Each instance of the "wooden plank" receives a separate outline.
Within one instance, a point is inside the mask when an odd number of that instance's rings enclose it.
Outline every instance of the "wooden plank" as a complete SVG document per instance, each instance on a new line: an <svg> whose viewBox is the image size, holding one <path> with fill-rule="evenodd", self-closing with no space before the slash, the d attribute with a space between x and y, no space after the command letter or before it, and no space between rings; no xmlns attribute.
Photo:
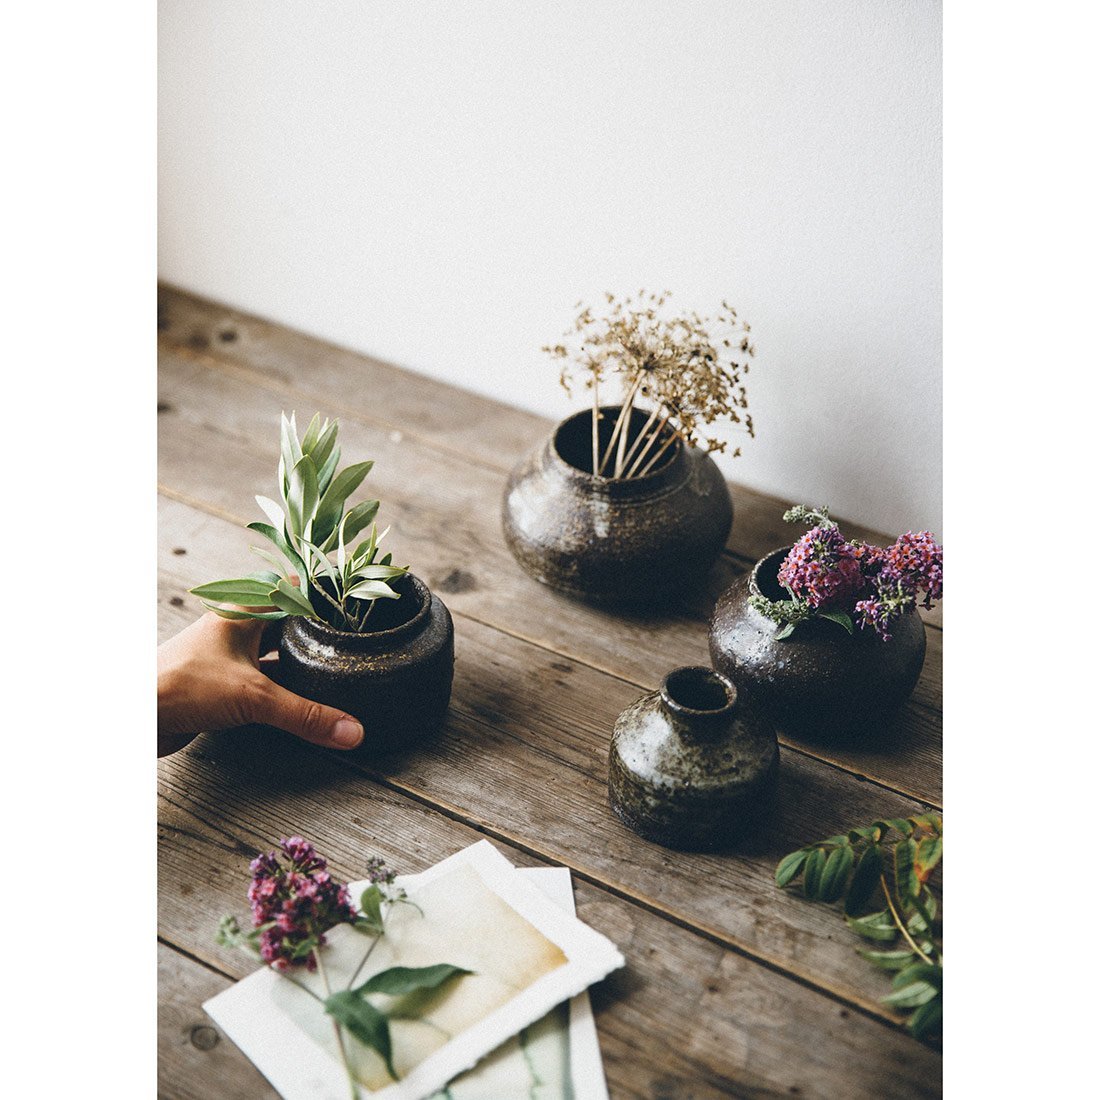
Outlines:
<svg viewBox="0 0 1100 1100"><path fill-rule="evenodd" d="M455 687L449 719L440 737L409 755L356 764L370 776L541 857L569 865L585 877L730 946L794 974L884 1018L893 1018L879 1003L881 978L855 954L853 942L834 912L777 890L771 877L777 859L804 843L885 816L903 816L919 811L920 804L856 779L815 759L788 751L783 758L779 812L750 844L730 855L674 854L638 839L612 816L606 801L606 758L610 731L618 713L638 695L637 687L482 624L458 618ZM247 534L215 518L166 500L161 525L189 551L180 556L167 547L161 556L162 628L167 635L191 620L199 609L182 595L201 569L223 566ZM290 738L272 733L280 753Z"/></svg>
<svg viewBox="0 0 1100 1100"><path fill-rule="evenodd" d="M594 1001L602 1050L613 1097L805 1096L865 1098L939 1096L940 1057L910 1037L591 885L578 884L577 898L580 917L616 941L629 961L627 967L596 988ZM254 968L244 956L214 945L213 933L222 912L244 913L248 859L279 836L296 831L313 838L340 878L358 877L369 854L380 854L395 869L417 871L479 838L479 834L367 780L344 760L297 742L273 748L270 732L255 727L222 735L204 735L188 749L161 763L160 917L164 938L236 978ZM501 844L506 855L521 866L533 861Z"/></svg>
<svg viewBox="0 0 1100 1100"><path fill-rule="evenodd" d="M368 489L384 501L381 522L394 524L390 545L458 612L648 689L658 683L669 669L681 664L709 664L705 626L712 601L742 568L728 558L717 565L705 590L696 591L684 613L612 613L569 599L529 580L518 568L504 544L498 517L504 478L499 473L443 455L413 439L346 419L340 432L348 454L376 458ZM258 515L253 494L271 492L272 425L277 423L281 396L167 351L162 354L161 398L170 409L160 416L160 476L166 490L240 522ZM895 724L876 745L824 747L784 736L784 742L901 792L938 805L942 790L940 691L941 633L929 630L929 652L918 688ZM253 555L245 554L229 572L247 571Z"/></svg>
<svg viewBox="0 0 1100 1100"><path fill-rule="evenodd" d="M159 292L161 346L200 356L221 367L236 367L293 397L309 397L314 405L336 414L400 430L426 444L506 472L549 433L553 423L547 419L364 356L313 337L165 286ZM782 513L793 503L738 485L731 485L738 512L729 545L742 564L751 564L773 550L792 541L792 528L782 523ZM846 520L840 520L848 537L884 544L894 538ZM942 610L921 613L930 625L942 626ZM555 385L555 370L548 368L544 379L549 387Z"/></svg>
<svg viewBox="0 0 1100 1100"><path fill-rule="evenodd" d="M277 1100L278 1095L251 1063L203 1011L201 1004L231 985L231 979L217 973L162 943L158 945L158 1096L167 1100Z"/></svg>

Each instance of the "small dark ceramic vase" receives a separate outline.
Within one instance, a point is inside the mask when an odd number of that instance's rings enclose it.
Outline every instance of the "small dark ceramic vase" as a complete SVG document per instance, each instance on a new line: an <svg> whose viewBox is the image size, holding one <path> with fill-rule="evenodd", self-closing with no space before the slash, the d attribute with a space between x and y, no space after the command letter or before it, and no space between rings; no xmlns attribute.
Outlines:
<svg viewBox="0 0 1100 1100"><path fill-rule="evenodd" d="M345 711L361 721L366 733L359 752L382 752L402 747L438 730L450 699L454 660L454 631L451 617L444 603L411 573L391 583L401 594L399 601L382 600L371 613L378 629L361 633L338 630L323 622L300 617L283 619L279 645L279 682L299 695Z"/></svg>
<svg viewBox="0 0 1100 1100"><path fill-rule="evenodd" d="M782 730L807 737L842 738L847 735L863 736L881 728L903 704L915 686L923 664L926 642L923 622L915 610L905 615L892 629L891 641L885 642L872 630L856 628L851 636L837 623L813 618L799 625L789 637L777 641L778 625L751 606L750 597L758 593L773 601L791 598L776 577L790 547L777 550L760 560L749 575L738 579L717 601L708 635L713 666L736 681L748 704L765 710Z"/></svg>
<svg viewBox="0 0 1100 1100"><path fill-rule="evenodd" d="M775 731L768 722L749 713L739 704L737 690L727 678L707 668L687 667L669 672L660 690L642 697L619 715L612 738L609 763L609 797L615 814L639 835L669 847L697 850L722 848L742 834L768 806L775 789L779 755Z"/></svg>
<svg viewBox="0 0 1100 1100"><path fill-rule="evenodd" d="M710 456L677 440L648 475L633 479L612 479L591 474L591 412L585 410L562 422L548 441L511 472L503 503L503 527L508 546L521 567L536 580L573 595L604 603L651 602L705 575L724 546L733 521L733 506L725 480ZM601 446L605 446L620 408L602 407ZM640 431L647 417L635 409L631 433Z"/></svg>

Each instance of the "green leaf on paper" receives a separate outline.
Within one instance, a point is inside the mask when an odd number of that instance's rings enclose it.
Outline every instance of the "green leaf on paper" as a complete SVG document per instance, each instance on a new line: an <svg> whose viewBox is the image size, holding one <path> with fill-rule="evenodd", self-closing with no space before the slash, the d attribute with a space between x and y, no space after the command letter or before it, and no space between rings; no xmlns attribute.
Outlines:
<svg viewBox="0 0 1100 1100"><path fill-rule="evenodd" d="M361 893L359 905L363 918L371 924L379 929L383 927L382 905L384 900L382 892L377 885L370 885Z"/></svg>
<svg viewBox="0 0 1100 1100"><path fill-rule="evenodd" d="M398 1079L392 1060L392 1046L389 1023L385 1015L354 991L344 990L331 995L324 1002L325 1011L364 1045L378 1053L384 1061L387 1071L394 1080Z"/></svg>
<svg viewBox="0 0 1100 1100"><path fill-rule="evenodd" d="M470 970L449 964L437 964L429 966L413 968L398 966L389 968L374 975L355 991L360 994L378 993L396 996L407 994L415 991L435 989L455 977L471 974Z"/></svg>

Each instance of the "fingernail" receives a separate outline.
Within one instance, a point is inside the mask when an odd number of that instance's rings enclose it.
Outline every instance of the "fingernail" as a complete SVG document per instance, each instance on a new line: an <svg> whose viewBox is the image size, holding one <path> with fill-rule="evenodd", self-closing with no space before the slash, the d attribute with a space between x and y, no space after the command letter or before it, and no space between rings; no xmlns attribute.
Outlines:
<svg viewBox="0 0 1100 1100"><path fill-rule="evenodd" d="M336 722L332 731L333 742L340 748L352 748L360 744L364 735L363 727L359 722L349 717L343 717Z"/></svg>

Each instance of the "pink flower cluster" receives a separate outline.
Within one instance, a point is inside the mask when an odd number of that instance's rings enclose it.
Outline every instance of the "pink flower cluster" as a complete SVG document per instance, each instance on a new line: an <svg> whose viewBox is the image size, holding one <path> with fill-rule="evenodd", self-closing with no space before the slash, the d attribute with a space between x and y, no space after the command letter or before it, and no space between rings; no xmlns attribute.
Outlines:
<svg viewBox="0 0 1100 1100"><path fill-rule="evenodd" d="M851 544L847 543L836 525L821 525L811 529L796 542L782 564L778 574L779 581L798 599L802 600L815 610L829 610L851 605L851 601L861 593L866 583L859 558Z"/></svg>
<svg viewBox="0 0 1100 1100"><path fill-rule="evenodd" d="M922 606L930 609L943 592L943 551L930 532L907 532L886 549L864 543L846 541L835 524L831 522L812 527L791 549L778 571L778 580L798 599L816 611L843 611L853 613L861 628L872 628L887 642L891 625L916 605L918 594L924 592Z"/></svg>
<svg viewBox="0 0 1100 1100"><path fill-rule="evenodd" d="M311 948L325 943L324 932L336 924L354 921L357 915L345 886L334 880L327 870L327 862L316 853L312 845L299 836L281 840L281 856L274 851L256 858L249 866L253 876L248 893L254 927L261 929L259 946L262 959L279 970L302 964L312 971L316 965Z"/></svg>

